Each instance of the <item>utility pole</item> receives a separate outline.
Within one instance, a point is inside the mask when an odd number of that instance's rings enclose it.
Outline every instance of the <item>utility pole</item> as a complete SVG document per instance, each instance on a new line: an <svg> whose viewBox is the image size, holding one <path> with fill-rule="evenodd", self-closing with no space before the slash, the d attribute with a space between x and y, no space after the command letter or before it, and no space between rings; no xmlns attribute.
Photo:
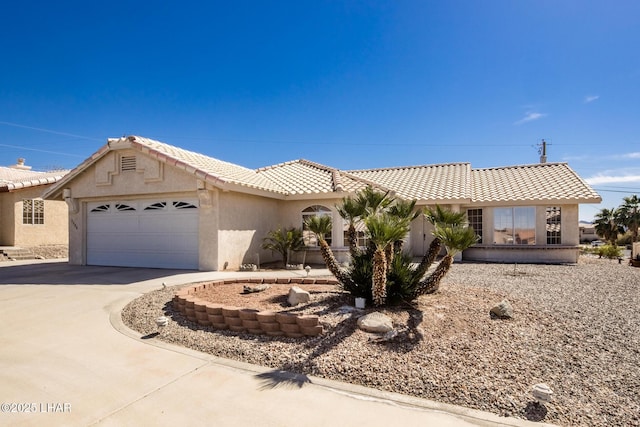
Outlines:
<svg viewBox="0 0 640 427"><path fill-rule="evenodd" d="M540 163L546 163L547 159L547 153L546 151L547 143L543 138L541 143L537 144L538 148L538 152L540 155ZM548 144L551 145L551 143Z"/></svg>

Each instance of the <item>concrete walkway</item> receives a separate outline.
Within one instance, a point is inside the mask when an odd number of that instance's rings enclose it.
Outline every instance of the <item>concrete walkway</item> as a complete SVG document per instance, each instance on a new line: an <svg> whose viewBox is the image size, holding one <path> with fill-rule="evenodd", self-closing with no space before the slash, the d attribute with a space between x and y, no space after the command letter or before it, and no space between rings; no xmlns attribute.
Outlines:
<svg viewBox="0 0 640 427"><path fill-rule="evenodd" d="M125 327L120 320L120 311L129 301L165 283L169 286L217 278L256 274L239 273L194 272L106 267L77 267L58 261L0 262L0 402L2 406L0 425L23 426L182 426L356 426L422 425L445 426L513 426L542 425L454 406L315 378L287 377L261 367L233 362L164 343L155 339L146 339ZM314 270L311 275L325 275L327 270ZM306 275L305 272L286 272L292 275Z"/></svg>

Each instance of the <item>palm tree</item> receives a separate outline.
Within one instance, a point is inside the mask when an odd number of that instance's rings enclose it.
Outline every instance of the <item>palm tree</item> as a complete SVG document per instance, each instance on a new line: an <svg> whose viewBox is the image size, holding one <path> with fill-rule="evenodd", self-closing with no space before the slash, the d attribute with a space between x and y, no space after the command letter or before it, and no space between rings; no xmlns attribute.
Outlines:
<svg viewBox="0 0 640 427"><path fill-rule="evenodd" d="M343 286L347 286L351 285L351 278L339 265L335 257L332 252L330 247L325 238L327 234L331 233L332 225L331 217L327 215L317 215L308 217L305 221L305 223L309 230L315 234L318 240L320 247L320 251L327 268Z"/></svg>
<svg viewBox="0 0 640 427"><path fill-rule="evenodd" d="M359 203L351 197L344 197L341 204L335 207L342 218L348 221L347 237L350 251L352 257L356 255L358 250L357 239L357 233L355 225L364 214L364 206Z"/></svg>
<svg viewBox="0 0 640 427"><path fill-rule="evenodd" d="M435 292L438 290L441 281L450 269L455 255L476 243L477 243L478 237L473 229L464 224L453 224L436 223L434 233L435 238L440 240L446 249L446 254L440 262L432 274L418 284L413 291L413 298L426 294Z"/></svg>
<svg viewBox="0 0 640 427"><path fill-rule="evenodd" d="M434 208L426 208L424 211L424 215L428 222L435 226L438 224L444 224L453 226L460 225L467 225L467 220L464 212L457 212L444 208L437 204ZM441 249L442 242L438 235L434 233L434 238L431 243L428 250L424 255L420 263L417 268L417 273L420 277L425 274L435 260Z"/></svg>
<svg viewBox="0 0 640 427"><path fill-rule="evenodd" d="M409 224L405 219L401 219L386 212L370 216L365 219L365 223L372 243L375 247L373 258L372 294L374 305L381 306L385 304L386 299L387 265L392 261L388 257L387 252L387 248L391 247L393 242L403 238L409 232Z"/></svg>
<svg viewBox="0 0 640 427"><path fill-rule="evenodd" d="M616 240L619 234L624 233L624 230L622 226L619 222L620 215L617 209L610 209L602 208L595 216L595 229L597 234L614 246L616 245Z"/></svg>
<svg viewBox="0 0 640 427"><path fill-rule="evenodd" d="M638 242L638 230L640 222L640 198L636 195L632 195L632 196L622 198L624 203L618 208L618 221L632 232L632 242Z"/></svg>
<svg viewBox="0 0 640 427"><path fill-rule="evenodd" d="M283 265L285 268L288 261L289 251L296 251L302 248L304 244L302 230L298 228L292 227L287 229L281 228L270 231L267 236L263 239L262 248L274 252L278 252L282 258Z"/></svg>
<svg viewBox="0 0 640 427"><path fill-rule="evenodd" d="M356 197L355 201L364 211L362 215L363 217L374 215L386 209L396 198L389 197L389 191L385 192L374 190L372 186L368 186L356 193Z"/></svg>

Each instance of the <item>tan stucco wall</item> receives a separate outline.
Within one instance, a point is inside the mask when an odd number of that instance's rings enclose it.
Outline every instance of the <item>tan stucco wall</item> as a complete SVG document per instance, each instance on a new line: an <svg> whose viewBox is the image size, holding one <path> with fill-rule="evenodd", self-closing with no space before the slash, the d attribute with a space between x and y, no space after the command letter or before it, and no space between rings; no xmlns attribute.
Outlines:
<svg viewBox="0 0 640 427"><path fill-rule="evenodd" d="M494 238L493 232L494 228L494 207L481 207L483 211L483 242L464 251L463 259L476 261L497 262L548 263L573 263L577 262L579 251L577 247L579 240L578 213L578 205L545 204L536 206L536 245L492 245ZM561 245L546 245L546 210L547 206L559 206L561 210ZM475 206L464 208L477 208L479 208ZM498 207L512 207L508 205Z"/></svg>
<svg viewBox="0 0 640 427"><path fill-rule="evenodd" d="M62 201L44 200L44 224L23 224L23 199L39 199L47 186L37 186L2 194L2 203L0 207L1 227L0 245L26 247L46 245L66 245L68 241L68 221L66 204Z"/></svg>
<svg viewBox="0 0 640 427"><path fill-rule="evenodd" d="M261 248L262 243L268 232L281 226L288 227L288 223L283 225L279 219L279 204L277 200L234 192L219 192L218 266L217 270L230 269L238 269L241 264L250 263L255 264L267 262L278 259L279 255L266 251Z"/></svg>
<svg viewBox="0 0 640 427"><path fill-rule="evenodd" d="M14 227L15 223L13 218L14 206L14 198L12 193L6 192L0 192L0 246L13 246L15 239Z"/></svg>
<svg viewBox="0 0 640 427"><path fill-rule="evenodd" d="M154 159L148 158L140 153L128 150L115 150L108 153L72 180L65 188L70 190L73 205L77 206L77 213L69 212L69 264L82 265L86 264L86 251L85 244L87 211L86 202L105 200L123 201L137 199L155 199L161 197L177 197L185 199L198 199L198 183L194 176L175 168L169 167ZM121 155L137 156L137 170L121 172L117 171ZM208 245L212 245L215 239L209 241L201 250L206 259L202 269L210 269L213 264L210 260L212 251ZM205 221L201 223L201 227L211 222L211 213L205 213Z"/></svg>

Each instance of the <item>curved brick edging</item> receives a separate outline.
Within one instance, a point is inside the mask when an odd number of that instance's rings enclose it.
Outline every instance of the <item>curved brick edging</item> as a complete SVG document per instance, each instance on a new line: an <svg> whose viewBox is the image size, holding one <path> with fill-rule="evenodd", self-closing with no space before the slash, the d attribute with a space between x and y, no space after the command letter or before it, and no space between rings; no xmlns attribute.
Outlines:
<svg viewBox="0 0 640 427"><path fill-rule="evenodd" d="M337 284L336 280L328 279L300 278L274 278L250 279L219 280L202 284L191 285L177 291L172 301L174 310L178 311L189 320L203 326L210 326L216 329L255 334L265 334L269 336L285 336L293 338L298 338L306 336L317 336L323 332L322 327L319 323L319 316L313 315L294 314L285 312L261 311L240 307L228 306L203 300L195 296L196 291L213 288L217 285L245 283L258 284L307 284L311 285L328 284Z"/></svg>

